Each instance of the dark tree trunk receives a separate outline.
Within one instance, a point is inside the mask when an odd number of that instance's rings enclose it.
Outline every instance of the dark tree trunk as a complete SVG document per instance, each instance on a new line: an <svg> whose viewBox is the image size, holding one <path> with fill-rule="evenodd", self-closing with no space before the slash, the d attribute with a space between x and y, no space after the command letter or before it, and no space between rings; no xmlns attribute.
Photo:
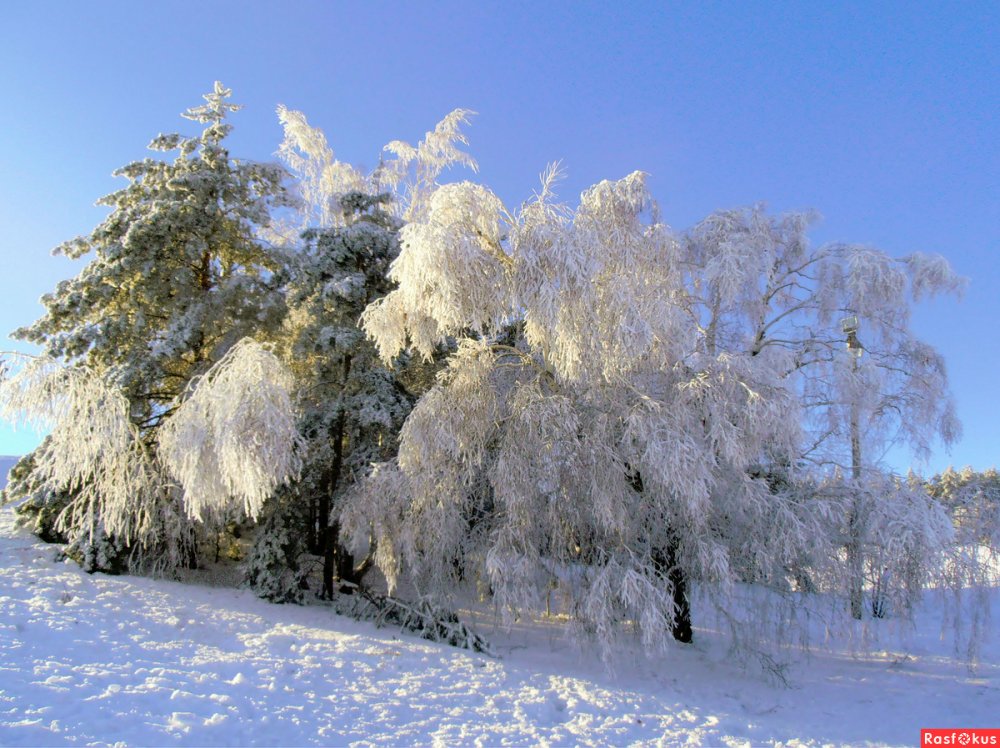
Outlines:
<svg viewBox="0 0 1000 748"><path fill-rule="evenodd" d="M346 426L346 413L341 400L341 409L331 436L334 454L329 476L329 480L321 502L320 518L322 523L324 540L323 545L324 565L321 597L325 599L334 599L334 579L354 582L353 556L339 543L340 527L339 522L330 520L331 500L337 490L342 470L345 432ZM351 355L345 355L343 363L342 382L342 390L346 387L351 365Z"/></svg>
<svg viewBox="0 0 1000 748"><path fill-rule="evenodd" d="M350 585L358 585L361 581L361 574L356 570L354 557L340 541L340 527L339 522L334 522L333 526L336 536L334 545L335 549L334 556L334 566L337 580L342 583L347 583ZM350 587L341 586L340 591L345 592L351 591Z"/></svg>
<svg viewBox="0 0 1000 748"><path fill-rule="evenodd" d="M312 529L313 537L313 552L319 555L325 555L327 540L327 528L329 523L330 507L330 497L329 492L325 487L317 500L313 502L316 517L314 525ZM330 481L324 480L324 486L328 486Z"/></svg>
<svg viewBox="0 0 1000 748"><path fill-rule="evenodd" d="M693 637L690 607L687 591L687 582L685 573L676 560L677 545L674 539L664 548L654 550L653 560L658 572L667 578L672 588L672 596L675 609L675 614L671 627L671 632L675 640L684 643L690 643Z"/></svg>
<svg viewBox="0 0 1000 748"><path fill-rule="evenodd" d="M324 531L324 558L322 582L321 599L332 600L334 596L335 560L335 549L337 542L337 528L332 524L328 524Z"/></svg>
<svg viewBox="0 0 1000 748"><path fill-rule="evenodd" d="M308 525L307 547L310 553L317 555L322 555L323 551L322 544L323 539L319 529L320 521L320 517L323 516L321 504L324 499L311 496L308 503Z"/></svg>
<svg viewBox="0 0 1000 748"><path fill-rule="evenodd" d="M671 624L671 633L675 640L684 643L692 643L693 635L690 606L687 590L686 574L677 561L678 541L672 529L668 528L666 534L669 539L666 547L654 547L651 553L654 566L657 572L669 581L674 607L674 617ZM641 474L627 466L629 482L636 492L642 494L644 489Z"/></svg>

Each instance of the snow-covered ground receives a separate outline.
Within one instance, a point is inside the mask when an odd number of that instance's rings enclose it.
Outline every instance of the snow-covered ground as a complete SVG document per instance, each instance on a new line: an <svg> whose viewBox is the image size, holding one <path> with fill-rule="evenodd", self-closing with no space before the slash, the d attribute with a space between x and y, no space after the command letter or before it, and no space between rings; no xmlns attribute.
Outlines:
<svg viewBox="0 0 1000 748"><path fill-rule="evenodd" d="M699 744L704 745L918 743L920 727L1000 727L1000 652L995 635L986 646L978 672L972 673L939 636L940 609L921 612L918 630L908 635L910 653L882 651L864 657L820 650L788 669L789 686L770 684L725 659L723 643L710 632L697 629L698 643L649 660L624 641L609 671L595 658L564 643L557 626L537 624L506 634L484 629L501 656L497 659L468 653L335 616L325 607L270 606L244 591L140 578L87 575L70 563L53 562L53 548L14 528L11 508L0 509L0 745L124 744L131 745L552 745Z"/></svg>

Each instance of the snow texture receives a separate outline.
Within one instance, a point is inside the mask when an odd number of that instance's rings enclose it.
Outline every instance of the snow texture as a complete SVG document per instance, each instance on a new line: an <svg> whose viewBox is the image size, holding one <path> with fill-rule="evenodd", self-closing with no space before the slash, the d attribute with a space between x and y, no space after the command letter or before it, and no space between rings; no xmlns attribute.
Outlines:
<svg viewBox="0 0 1000 748"><path fill-rule="evenodd" d="M460 651L333 615L327 607L270 606L248 592L140 578L87 575L73 564L53 562L53 548L14 528L11 508L4 508L0 520L0 745L566 745L916 744L921 726L997 727L1000 722L1000 647L991 640L976 674L970 673L939 638L940 610L930 605L917 614L918 628L906 635L908 651L876 651L867 656L818 652L787 669L788 686L772 685L726 661L724 645L713 631L699 629L699 645L673 648L661 662L649 659L628 640L619 641L610 673L592 653L571 649L554 621L522 625L508 633L487 631L500 659Z"/></svg>

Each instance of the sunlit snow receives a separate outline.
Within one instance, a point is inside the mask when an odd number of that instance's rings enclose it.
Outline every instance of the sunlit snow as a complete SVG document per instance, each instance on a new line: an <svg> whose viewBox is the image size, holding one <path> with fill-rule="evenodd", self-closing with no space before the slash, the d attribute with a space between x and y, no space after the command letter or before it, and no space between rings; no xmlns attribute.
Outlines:
<svg viewBox="0 0 1000 748"><path fill-rule="evenodd" d="M11 508L4 508L0 520L0 745L114 744L143 745L527 745L701 744L706 745L864 743L917 744L921 726L996 726L1000 693L1000 649L995 637L987 643L979 670L971 673L939 636L940 610L931 604L917 616L918 629L905 636L908 653L894 649L860 656L818 650L787 670L788 686L776 685L729 662L722 642L710 631L697 629L695 646L673 648L662 658L648 658L624 640L614 650L610 671L589 653L567 644L557 623L537 623L505 633L482 627L500 654L499 659L468 653L333 615L326 607L271 606L243 591L148 579L85 574L74 564L53 561L55 549L14 528ZM992 608L1000 614L996 589Z"/></svg>

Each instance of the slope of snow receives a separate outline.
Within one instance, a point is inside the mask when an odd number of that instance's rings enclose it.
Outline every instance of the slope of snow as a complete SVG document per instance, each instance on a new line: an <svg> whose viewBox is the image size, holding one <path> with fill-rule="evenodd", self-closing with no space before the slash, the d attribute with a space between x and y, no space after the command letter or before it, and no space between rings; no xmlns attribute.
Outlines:
<svg viewBox="0 0 1000 748"><path fill-rule="evenodd" d="M0 489L3 489L7 483L7 476L9 471L16 463L21 458L14 456L0 456Z"/></svg>
<svg viewBox="0 0 1000 748"><path fill-rule="evenodd" d="M131 745L456 745L795 744L860 743L917 744L921 726L1000 727L1000 658L995 638L986 647L980 669L973 675L937 636L939 615L927 610L912 638L911 655L882 652L864 658L818 651L789 670L789 687L769 685L725 660L720 642L709 632L698 629L699 643L649 660L624 641L610 672L593 657L567 646L555 625L534 624L507 634L485 630L502 658L470 654L335 616L326 607L271 606L242 591L131 577L89 576L70 563L53 562L54 550L13 527L12 511L0 509L0 745L126 744Z"/></svg>

